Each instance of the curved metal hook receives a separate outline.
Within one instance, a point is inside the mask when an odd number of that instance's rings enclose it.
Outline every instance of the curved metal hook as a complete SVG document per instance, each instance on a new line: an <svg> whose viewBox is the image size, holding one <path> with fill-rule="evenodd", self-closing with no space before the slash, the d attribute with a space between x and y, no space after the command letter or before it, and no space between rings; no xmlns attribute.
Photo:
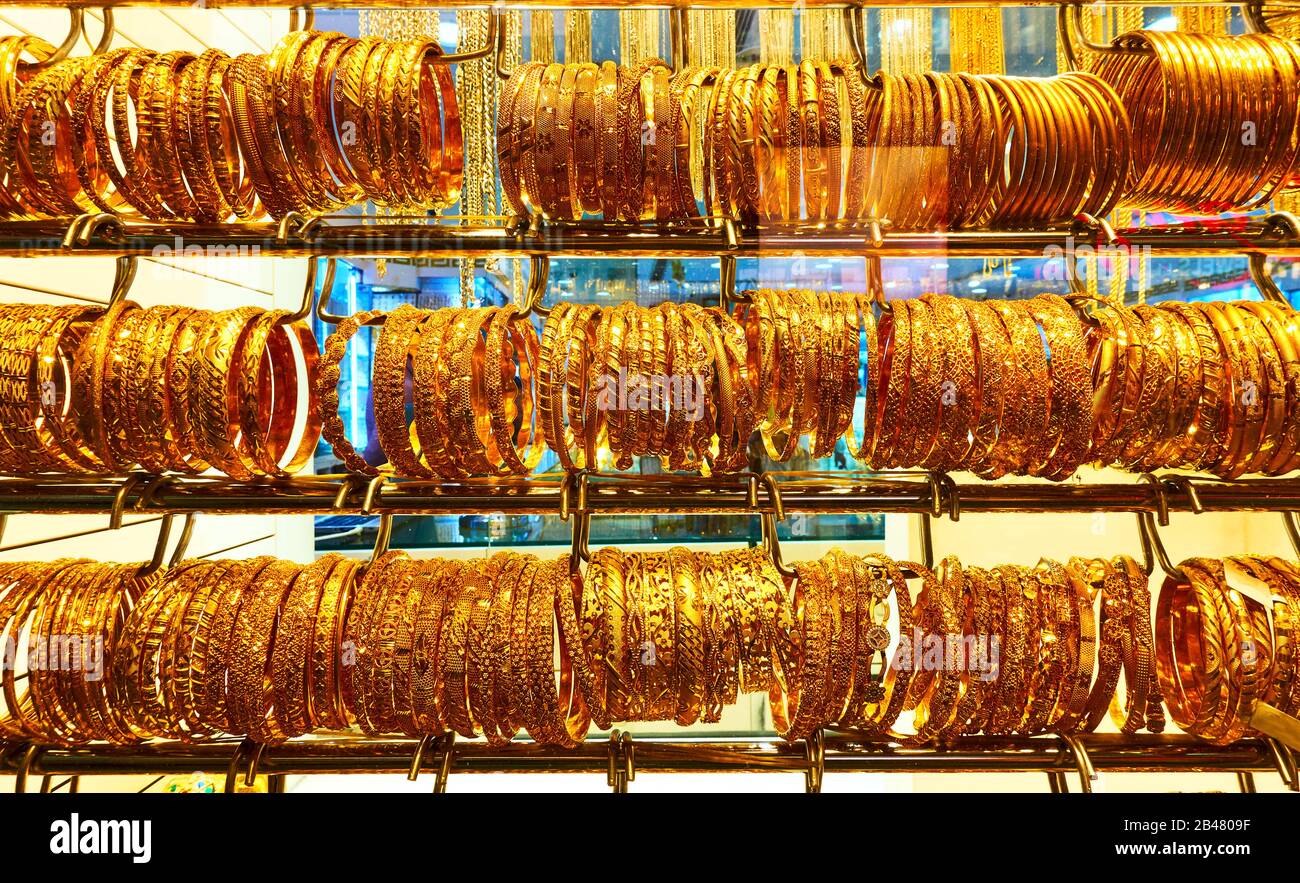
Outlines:
<svg viewBox="0 0 1300 883"><path fill-rule="evenodd" d="M336 262L335 258L328 258L327 276L321 286L319 294L315 299L315 316L320 322L330 325L338 325L347 320L349 316L330 313L327 306L331 298L335 276ZM387 314L380 314L366 321L363 325L370 326L383 325ZM313 262L316 258L310 258Z"/></svg>
<svg viewBox="0 0 1300 883"><path fill-rule="evenodd" d="M145 474L141 473L132 473L125 478L115 494L110 510L109 529L116 530L121 528L124 515L127 497L143 482L150 477Z"/></svg>
<svg viewBox="0 0 1300 883"><path fill-rule="evenodd" d="M752 503L757 509L757 484L762 484L771 503L773 512L759 512L762 547L769 556L775 569L785 578L794 578L796 574L795 570L784 562L777 530L777 522L785 519L785 511L778 483L772 473L764 472L755 479L751 478L750 493Z"/></svg>
<svg viewBox="0 0 1300 883"><path fill-rule="evenodd" d="M126 226L120 217L111 213L101 212L99 213L84 213L75 217L70 223L61 244L63 248L70 248L89 245L92 238L104 228L112 228L114 236L108 237L110 241L119 241L125 237Z"/></svg>
<svg viewBox="0 0 1300 883"><path fill-rule="evenodd" d="M849 44L852 51L854 61L862 72L865 79L868 65L867 43L865 39L865 10L862 6L851 5L844 8L842 21Z"/></svg>
<svg viewBox="0 0 1300 883"><path fill-rule="evenodd" d="M308 5L303 6L302 26L299 27L299 7L291 7L289 15L289 31L292 32L300 30L310 30L314 28L315 22L315 9Z"/></svg>
<svg viewBox="0 0 1300 883"><path fill-rule="evenodd" d="M1297 768L1296 759L1288 747L1284 745L1274 738L1266 739L1274 765L1286 788L1291 791L1300 791L1300 772Z"/></svg>
<svg viewBox="0 0 1300 883"><path fill-rule="evenodd" d="M935 559L932 528L931 520L933 516L927 513L919 514L920 522L920 533L922 549L922 564L926 570L933 571L935 566Z"/></svg>
<svg viewBox="0 0 1300 883"><path fill-rule="evenodd" d="M1082 793L1092 793L1093 789L1092 783L1099 780L1099 775L1094 766L1086 747L1077 735L1061 734L1061 737L1071 752L1079 777Z"/></svg>
<svg viewBox="0 0 1300 883"><path fill-rule="evenodd" d="M111 307L123 301L127 296L137 275L138 265L138 258L134 256L124 256L116 258L115 267L115 277L108 304Z"/></svg>
<svg viewBox="0 0 1300 883"><path fill-rule="evenodd" d="M719 256L719 301L721 309L726 313L730 313L734 304L751 302L751 298L738 296L736 291L737 265L737 259L734 255L724 254Z"/></svg>
<svg viewBox="0 0 1300 883"><path fill-rule="evenodd" d="M35 70L40 70L54 65L66 59L84 32L84 9L71 7L68 10L70 17L69 33L48 58L31 66Z"/></svg>
<svg viewBox="0 0 1300 883"><path fill-rule="evenodd" d="M489 11L488 29L483 46L475 49L457 53L434 55L429 58L430 63L448 65L455 63L464 63L481 59L488 57L498 45L498 33L501 28L499 22L501 10L494 8Z"/></svg>
<svg viewBox="0 0 1300 883"><path fill-rule="evenodd" d="M1195 514L1202 514L1205 510L1197 488L1192 477L1183 475L1175 475L1165 478L1166 483L1184 492L1188 499L1190 509ZM1167 524L1168 518L1167 505L1164 517L1166 521L1161 524Z"/></svg>
<svg viewBox="0 0 1300 883"><path fill-rule="evenodd" d="M1057 15L1057 25L1058 37L1067 63L1071 70L1080 70L1079 50L1106 55L1141 54L1149 54L1148 50L1095 42L1087 36L1083 26L1083 4L1079 2L1069 2L1059 5Z"/></svg>
<svg viewBox="0 0 1300 883"><path fill-rule="evenodd" d="M572 575L579 575L582 564L590 561L589 539L590 529L590 513L580 509L576 513L571 532L570 571Z"/></svg>
<svg viewBox="0 0 1300 883"><path fill-rule="evenodd" d="M607 777L607 783L615 793L627 793L629 783L635 779L635 747L630 733L613 730L608 743L609 759Z"/></svg>
<svg viewBox="0 0 1300 883"><path fill-rule="evenodd" d="M454 747L456 736L455 731L450 731L443 736L440 741L440 765L433 793L440 794L446 793L450 773L454 757Z"/></svg>
<svg viewBox="0 0 1300 883"><path fill-rule="evenodd" d="M821 793L824 777L825 755L825 741L823 729L817 728L805 741L805 754L808 764L805 774L805 793Z"/></svg>
<svg viewBox="0 0 1300 883"><path fill-rule="evenodd" d="M113 11L111 7L105 6L101 8L102 12L103 31L99 40L92 50L92 55L102 55L107 51L115 35L115 24Z"/></svg>
<svg viewBox="0 0 1300 883"><path fill-rule="evenodd" d="M868 59L865 17L867 12L862 5L852 5L844 7L842 21L852 54L852 59L865 88L880 91L879 87L868 74Z"/></svg>
<svg viewBox="0 0 1300 883"><path fill-rule="evenodd" d="M526 318L532 315L549 316L552 308L542 306L542 302L549 288L550 257L546 255L534 255L529 257L530 274L521 317Z"/></svg>
<svg viewBox="0 0 1300 883"><path fill-rule="evenodd" d="M257 745L250 739L245 738L238 745L229 763L223 789L224 794L234 793L240 768L245 755L257 751Z"/></svg>
<svg viewBox="0 0 1300 883"><path fill-rule="evenodd" d="M255 785L257 773L267 747L265 743L257 743L256 747L251 756L244 780L246 787L251 787Z"/></svg>
<svg viewBox="0 0 1300 883"><path fill-rule="evenodd" d="M930 471L928 475L931 491L931 504L934 517L941 517L945 512L951 521L956 522L960 520L961 512L960 490L956 483L946 472Z"/></svg>
<svg viewBox="0 0 1300 883"><path fill-rule="evenodd" d="M508 43L509 36L507 27L503 26L498 29L495 42L495 70L499 79L504 81L509 79L514 73L514 69L509 70L505 69L506 54L509 48Z"/></svg>
<svg viewBox="0 0 1300 883"><path fill-rule="evenodd" d="M1264 3L1256 0L1242 4L1241 9L1247 32L1254 34L1273 34L1264 14Z"/></svg>
<svg viewBox="0 0 1300 883"><path fill-rule="evenodd" d="M420 739L413 755L407 777L408 781L414 782L418 780L419 774L424 764L424 759L429 747L435 744L437 737L427 734Z"/></svg>
<svg viewBox="0 0 1300 883"><path fill-rule="evenodd" d="M769 556L774 567L783 577L793 578L797 575L794 568L784 563L776 526L776 521L772 513L763 512L760 516L762 547Z"/></svg>
<svg viewBox="0 0 1300 883"><path fill-rule="evenodd" d="M308 260L308 268L301 303L299 309L281 319L281 324L292 324L306 320L312 315L314 306L318 303L317 290L318 258L311 256ZM319 288L322 296L327 292L332 291L335 278L337 262L334 257L328 257L326 261L326 270L324 278Z"/></svg>
<svg viewBox="0 0 1300 883"><path fill-rule="evenodd" d="M393 514L383 514L381 516L374 546L369 560L363 564L357 577L358 579L374 565L379 558L389 551L391 543L393 528Z"/></svg>
<svg viewBox="0 0 1300 883"><path fill-rule="evenodd" d="M360 514L367 516L373 514L373 508L380 495L382 487L388 482L391 477L389 473L382 473L370 479L367 485L360 510Z"/></svg>
<svg viewBox="0 0 1300 883"><path fill-rule="evenodd" d="M1118 235L1108 220L1099 218L1087 213L1080 213L1065 245L1063 259L1069 291L1068 298L1091 298L1079 276L1076 237L1086 231L1090 238L1090 245L1095 251L1116 246L1119 241ZM1100 244L1104 237L1104 245Z"/></svg>
<svg viewBox="0 0 1300 883"><path fill-rule="evenodd" d="M777 521L783 521L785 517L785 512L779 486L774 476L769 472L764 472L757 477L757 481L762 484L766 491L773 508L773 513Z"/></svg>
<svg viewBox="0 0 1300 883"><path fill-rule="evenodd" d="M348 473L340 484L332 505L332 509L337 512L342 513L348 510L348 501L351 496L359 487L364 476L354 473Z"/></svg>
<svg viewBox="0 0 1300 883"><path fill-rule="evenodd" d="M14 788L14 793L25 793L33 765L44 749L39 745L33 744L28 747L17 767Z"/></svg>
<svg viewBox="0 0 1300 883"><path fill-rule="evenodd" d="M1157 563L1164 574L1181 582L1186 582L1186 576L1171 560L1159 536L1158 526L1167 526L1169 522L1169 511L1164 486L1156 476L1148 473L1139 476L1138 480L1151 483L1156 493L1157 513L1141 510L1136 513L1143 556L1143 570L1149 577L1153 572Z"/></svg>
<svg viewBox="0 0 1300 883"><path fill-rule="evenodd" d="M566 473L561 481L559 507L559 517L561 521L568 521L571 509L573 491L573 487L575 482L575 474L571 472Z"/></svg>
<svg viewBox="0 0 1300 883"><path fill-rule="evenodd" d="M1300 514L1293 511L1281 512L1287 532L1289 538L1297 558L1300 558Z"/></svg>
<svg viewBox="0 0 1300 883"><path fill-rule="evenodd" d="M290 324L306 320L311 316L314 308L319 319L330 324L338 324L345 317L333 317L323 312L323 306L319 301L324 299L325 294L332 291L336 273L337 261L333 256L327 258L325 277L320 286L320 298L317 297L318 256L307 257L308 266L303 295L299 309L283 318L280 324ZM298 211L290 211L281 218L277 226L276 241L281 244L286 243L291 235L306 243L310 244L312 232L324 222L321 217L308 218Z"/></svg>
<svg viewBox="0 0 1300 883"><path fill-rule="evenodd" d="M1275 282L1268 268L1268 255L1263 252L1253 252L1247 255L1249 275L1264 299L1291 308L1291 301ZM1300 218L1289 212L1274 212L1266 217L1262 235L1266 235L1273 230L1278 230L1294 239L1300 238Z"/></svg>
<svg viewBox="0 0 1300 883"><path fill-rule="evenodd" d="M671 64L674 72L681 72L690 66L690 42L688 18L688 8L680 6L674 6L669 10L670 18L670 32Z"/></svg>
<svg viewBox="0 0 1300 883"><path fill-rule="evenodd" d="M159 533L151 559L138 570L137 576L141 578L151 576L162 569L170 537L174 514L166 513L162 517ZM183 530L176 547L167 563L168 568L174 567L182 560L192 538L195 513L186 513Z"/></svg>

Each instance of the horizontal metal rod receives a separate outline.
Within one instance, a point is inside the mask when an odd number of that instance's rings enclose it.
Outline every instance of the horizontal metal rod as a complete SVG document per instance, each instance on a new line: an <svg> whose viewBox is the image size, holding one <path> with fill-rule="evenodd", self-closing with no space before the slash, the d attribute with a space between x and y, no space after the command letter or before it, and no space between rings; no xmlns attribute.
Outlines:
<svg viewBox="0 0 1300 883"><path fill-rule="evenodd" d="M347 220L316 225L308 238L279 237L273 224L204 225L176 222L128 222L119 230L111 224L84 245L64 246L69 220L0 222L0 256L60 256L235 257L382 256L526 258L539 256L586 258L664 257L715 258L722 253L739 257L943 257L1060 257L1069 249L1102 248L1092 231L1073 229L1018 231L886 232L877 243L864 225L783 225L743 231L737 243L729 244L722 228L702 225L652 226L613 223L547 224L519 231L500 224L461 226L445 223L404 222L365 224ZM1254 221L1237 231L1195 224L1118 230L1117 244L1128 252L1190 257L1258 254L1300 258L1300 239Z"/></svg>
<svg viewBox="0 0 1300 883"><path fill-rule="evenodd" d="M243 484L229 480L177 477L150 494L146 508L136 509L141 491L126 494L124 511L231 514L463 514L558 515L563 508L560 482L536 479L458 484L393 481L378 491L368 513L361 513L364 484L339 507L335 507L344 479L303 478L263 484ZM595 515L673 513L746 515L774 511L771 497L764 491L753 504L743 476L717 479L653 480L592 477L588 484L585 511ZM961 512L1122 512L1157 511L1157 489L1146 483L971 482L955 485ZM884 476L867 479L784 479L774 473L784 511L812 514L923 513L933 509L932 489L928 481ZM0 479L0 513L63 514L110 513L121 486L121 480ZM1230 482L1198 479L1194 485L1203 511L1300 511L1300 479L1253 479ZM1191 496L1166 488L1165 499L1170 511L1192 511Z"/></svg>
<svg viewBox="0 0 1300 883"><path fill-rule="evenodd" d="M942 747L908 747L892 743L865 743L840 734L826 734L824 767L827 772L1033 772L1074 770L1073 756L1059 738L962 737ZM1260 772L1274 769L1272 757L1263 741L1247 740L1221 748L1181 735L1122 736L1118 734L1091 734L1080 737L1096 769L1108 772ZM31 775L226 774L239 742L228 740L202 744L158 743L135 746L99 746L40 750L30 768ZM809 768L803 745L770 737L698 739L647 737L634 739L636 772L800 772ZM408 773L418 742L410 739L309 739L266 748L257 771L278 776L341 773L397 774ZM605 772L609 765L609 741L592 739L569 751L522 741L498 748L479 742L456 741L453 747L452 774L467 772ZM6 766L12 770L23 755L21 749L5 754ZM437 768L435 752L428 752L425 769Z"/></svg>
<svg viewBox="0 0 1300 883"><path fill-rule="evenodd" d="M567 3L556 0L511 0L508 6L541 9L703 8L719 9L736 8L785 8L793 6L842 8L849 5L867 7L896 7L908 5L904 0L855 0L851 4L841 0L737 0L659 0L655 3L638 0L605 0L599 3L589 0ZM66 0L58 5L85 8L109 8L174 6L193 5L191 0ZM1053 0L926 0L922 5L935 7L1040 6L1059 5ZM381 8L428 7L428 0L326 0L318 9L370 7ZM234 8L252 6L281 7L302 6L301 0L203 0L206 8ZM446 8L490 8L483 0L439 0L436 6ZM1224 3L1220 0L1179 0L1181 6L1233 6L1241 3ZM1126 5L1168 5L1167 0L1126 0Z"/></svg>

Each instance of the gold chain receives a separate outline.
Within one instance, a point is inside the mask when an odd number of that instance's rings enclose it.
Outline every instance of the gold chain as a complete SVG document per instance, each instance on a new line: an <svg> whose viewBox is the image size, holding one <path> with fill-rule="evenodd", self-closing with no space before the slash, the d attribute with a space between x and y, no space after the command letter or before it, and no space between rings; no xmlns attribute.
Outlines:
<svg viewBox="0 0 1300 883"><path fill-rule="evenodd" d="M555 62L555 49L554 45L555 29L555 21L554 12L547 10L530 12L530 59L537 62L550 63Z"/></svg>
<svg viewBox="0 0 1300 883"><path fill-rule="evenodd" d="M1229 8L1219 6L1207 6L1205 7L1175 7L1174 12L1178 31L1218 35L1228 34Z"/></svg>
<svg viewBox="0 0 1300 883"><path fill-rule="evenodd" d="M590 10L570 10L565 12L565 64L592 62L592 18Z"/></svg>
<svg viewBox="0 0 1300 883"><path fill-rule="evenodd" d="M801 11L800 44L801 60L839 60L848 56L847 36L844 29L842 10L833 9L807 8Z"/></svg>
<svg viewBox="0 0 1300 883"><path fill-rule="evenodd" d="M760 61L766 65L789 65L793 63L793 36L795 29L794 11L779 9L761 9L758 14L760 49Z"/></svg>
<svg viewBox="0 0 1300 883"><path fill-rule="evenodd" d="M619 21L620 31L620 62L625 66L635 65L644 59L660 57L661 13L656 9L629 9L621 12Z"/></svg>
<svg viewBox="0 0 1300 883"><path fill-rule="evenodd" d="M736 62L736 42L735 38L736 22L735 10L688 10L688 32L691 42L692 64L696 66L719 67L733 67Z"/></svg>
<svg viewBox="0 0 1300 883"><path fill-rule="evenodd" d="M1005 74L1005 62L1001 8L975 8L955 7L949 10L949 20L951 55L951 70L955 72L986 74Z"/></svg>
<svg viewBox="0 0 1300 883"><path fill-rule="evenodd" d="M881 9L880 16L881 67L891 74L922 74L932 70L932 17L930 8L917 9Z"/></svg>

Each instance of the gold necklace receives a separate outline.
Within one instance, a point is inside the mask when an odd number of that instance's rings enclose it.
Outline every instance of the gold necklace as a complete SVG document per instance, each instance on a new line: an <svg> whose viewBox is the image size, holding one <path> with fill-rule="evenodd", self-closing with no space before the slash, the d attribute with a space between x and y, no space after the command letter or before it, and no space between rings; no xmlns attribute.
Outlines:
<svg viewBox="0 0 1300 883"><path fill-rule="evenodd" d="M555 61L554 35L555 27L554 12L547 10L530 12L530 60L550 64Z"/></svg>
<svg viewBox="0 0 1300 883"><path fill-rule="evenodd" d="M793 63L793 36L795 28L794 10L778 9L761 9L758 14L760 47L760 62L766 65L789 65Z"/></svg>
<svg viewBox="0 0 1300 883"><path fill-rule="evenodd" d="M1227 7L1216 6L1186 7L1181 6L1173 8L1178 31L1183 31L1204 34L1220 35L1228 33L1229 11Z"/></svg>
<svg viewBox="0 0 1300 883"><path fill-rule="evenodd" d="M566 64L592 62L592 19L590 10L567 10L565 14L565 54L564 59Z"/></svg>
<svg viewBox="0 0 1300 883"><path fill-rule="evenodd" d="M633 66L645 59L660 57L660 10L652 9L629 9L621 12L619 21L620 35L620 63L625 66Z"/></svg>
<svg viewBox="0 0 1300 883"><path fill-rule="evenodd" d="M932 17L930 8L916 9L881 9L880 16L881 67L892 74L913 74L926 73L932 70Z"/></svg>
<svg viewBox="0 0 1300 883"><path fill-rule="evenodd" d="M956 72L987 74L1005 74L1005 62L1001 8L977 8L955 7L949 10L949 21L951 56L951 71Z"/></svg>

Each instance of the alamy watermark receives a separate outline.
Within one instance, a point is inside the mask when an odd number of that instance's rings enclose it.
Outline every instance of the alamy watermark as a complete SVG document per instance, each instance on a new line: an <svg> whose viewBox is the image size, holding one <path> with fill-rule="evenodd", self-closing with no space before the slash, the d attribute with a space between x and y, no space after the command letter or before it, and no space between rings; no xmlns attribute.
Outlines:
<svg viewBox="0 0 1300 883"><path fill-rule="evenodd" d="M1118 274L1120 267L1125 267L1130 278L1138 275L1143 261L1149 261L1154 249L1148 245L1141 246L1131 245L1121 240L1098 247L1086 242L1077 242L1073 234L1068 234L1063 245L1051 244L1043 249L1043 259L1047 262L1043 268L1043 280L1058 282L1069 279L1067 263L1072 258L1076 260L1097 258L1096 271L1099 279L1107 279Z"/></svg>
<svg viewBox="0 0 1300 883"><path fill-rule="evenodd" d="M600 411L662 411L681 412L686 420L693 422L703 419L705 415L704 400L705 392L703 378L697 374L650 374L630 373L621 367L617 375L605 374L596 379L596 405Z"/></svg>
<svg viewBox="0 0 1300 883"><path fill-rule="evenodd" d="M261 257L262 251L260 244L204 243L188 242L178 234L171 243L159 243L150 250L150 258L161 260L156 273L170 273L188 276L195 273L222 279L230 279L255 274L263 263L243 263ZM171 264L171 259L183 259Z"/></svg>
<svg viewBox="0 0 1300 883"><path fill-rule="evenodd" d="M26 671L31 672L67 672L81 674L85 680L93 682L102 680L105 674L105 646L103 635L51 635L41 639L30 639L26 649ZM0 661L4 671L15 671L19 655L19 644L13 637L7 637L3 645L3 657Z"/></svg>
<svg viewBox="0 0 1300 883"><path fill-rule="evenodd" d="M949 634L925 633L917 626L910 634L902 633L891 664L898 671L961 672L972 674L986 682L996 681L1000 668L1000 637L995 634Z"/></svg>

